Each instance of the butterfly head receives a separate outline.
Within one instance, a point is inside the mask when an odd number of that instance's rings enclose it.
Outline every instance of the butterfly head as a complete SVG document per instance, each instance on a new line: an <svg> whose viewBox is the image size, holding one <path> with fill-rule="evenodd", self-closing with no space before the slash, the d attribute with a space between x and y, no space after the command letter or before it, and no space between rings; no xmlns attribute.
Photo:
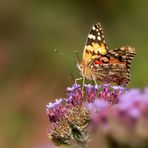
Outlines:
<svg viewBox="0 0 148 148"><path fill-rule="evenodd" d="M81 62L77 62L76 64L77 66L81 73L82 71L83 73L84 66L85 65Z"/></svg>
<svg viewBox="0 0 148 148"><path fill-rule="evenodd" d="M92 80L93 71L91 69L87 64L86 61L80 61L82 62L78 62L77 65L78 69L80 70L80 74L86 78L86 79L91 80Z"/></svg>

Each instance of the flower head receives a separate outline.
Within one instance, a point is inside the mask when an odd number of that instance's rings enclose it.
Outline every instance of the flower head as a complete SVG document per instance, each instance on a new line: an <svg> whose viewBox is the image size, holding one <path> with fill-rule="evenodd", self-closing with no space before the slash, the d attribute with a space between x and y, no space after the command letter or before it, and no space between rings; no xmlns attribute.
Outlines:
<svg viewBox="0 0 148 148"><path fill-rule="evenodd" d="M148 87L142 91L138 89L132 89L128 90L120 86L113 86L109 84L104 84L99 86L97 85L85 84L84 86L85 88L83 93L80 85L75 84L67 88L67 98L57 100L53 103L50 102L46 107L47 112L51 126L49 132L49 136L52 141L59 145L64 144L69 145L87 143L88 141L88 132L90 135L90 129L92 129L96 132L95 135L97 135L97 139L100 137L105 139L107 144L108 142L110 146L110 141L113 140L118 146L120 143L122 148L125 143L129 143L128 139L131 139L135 137L141 136L145 139L148 139L148 131L145 129L148 129L147 123L148 121ZM122 133L117 131L122 130ZM93 141L94 138L90 139ZM143 124L145 125L143 128Z"/></svg>
<svg viewBox="0 0 148 148"><path fill-rule="evenodd" d="M74 138L77 142L84 141L81 139L85 139L84 135L87 137L84 133L88 133L86 131L86 127L88 124L92 115L96 112L100 112L104 110L109 106L109 102L113 101L112 104L116 103L115 102L114 99L118 99L121 89L117 88L111 88L109 84L97 86L99 85L84 84L84 88L85 86L84 92L82 92L81 86L77 84L72 85L72 86L67 88L67 97L63 99L55 100L54 104L50 102L46 107L47 112L49 119L50 122L52 123L49 132L49 137L56 143L59 141L64 144L70 144L74 136L76 138Z"/></svg>
<svg viewBox="0 0 148 148"><path fill-rule="evenodd" d="M109 84L104 84L102 85L103 89L104 90L100 91L99 96L99 98L107 101L112 105L113 104L117 104L119 100L119 98L126 90L126 89L120 86L112 86Z"/></svg>
<svg viewBox="0 0 148 148"><path fill-rule="evenodd" d="M120 101L118 105L118 110L121 112L125 112L130 116L136 118L142 117L141 116L141 115L145 110L147 113L148 109L148 93L146 88L143 92L139 89L131 89L133 90L129 90L128 92L121 96Z"/></svg>
<svg viewBox="0 0 148 148"><path fill-rule="evenodd" d="M122 93L122 95L120 95L118 103L116 105L110 106L103 105L103 109L101 109L97 114L96 110L95 113L91 108L91 113L93 113L91 116L91 120L95 129L96 133L93 135L97 136L98 141L99 141L99 137L104 138L107 144L108 143L107 147L111 147L114 146L110 142L114 141L114 144L118 145L118 147L124 147L126 143L126 145L131 148L132 147L139 147L146 148L148 137L148 124L147 126L148 118L148 90L147 88L142 91L139 89L131 89L127 91L127 90ZM116 91L116 87L115 87L113 91ZM92 140L95 139L94 136Z"/></svg>

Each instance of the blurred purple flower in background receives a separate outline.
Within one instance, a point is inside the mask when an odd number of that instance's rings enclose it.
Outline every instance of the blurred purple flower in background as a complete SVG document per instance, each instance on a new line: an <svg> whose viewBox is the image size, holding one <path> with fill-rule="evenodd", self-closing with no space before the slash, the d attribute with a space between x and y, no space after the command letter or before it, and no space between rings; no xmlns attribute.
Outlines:
<svg viewBox="0 0 148 148"><path fill-rule="evenodd" d="M101 147L136 147L144 148L148 147L148 98L148 87L142 91L138 89L134 89L128 90L120 86L113 86L109 84L97 85L85 84L84 86L85 88L83 93L80 85L75 84L71 87L67 87L67 98L56 100L55 103L50 103L46 106L47 112L51 125L48 133L51 140L57 145L65 144L66 145L70 145L73 147L90 147L94 148Z"/></svg>

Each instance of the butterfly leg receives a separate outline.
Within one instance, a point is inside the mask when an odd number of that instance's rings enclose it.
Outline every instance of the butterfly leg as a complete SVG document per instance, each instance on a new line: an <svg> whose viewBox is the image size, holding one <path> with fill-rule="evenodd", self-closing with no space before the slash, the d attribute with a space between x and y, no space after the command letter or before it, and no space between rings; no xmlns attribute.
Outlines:
<svg viewBox="0 0 148 148"><path fill-rule="evenodd" d="M82 80L83 80L82 85L82 93L83 93L85 81L85 77L83 76L84 77L75 79L75 84L78 84L77 81Z"/></svg>
<svg viewBox="0 0 148 148"><path fill-rule="evenodd" d="M98 85L93 75L91 75L93 81L95 85Z"/></svg>
<svg viewBox="0 0 148 148"><path fill-rule="evenodd" d="M75 80L75 84L77 84L77 81L82 80L82 78L78 78L76 79Z"/></svg>
<svg viewBox="0 0 148 148"><path fill-rule="evenodd" d="M83 92L84 88L85 80L85 76L81 77L83 78L82 88L82 92L84 95L84 90Z"/></svg>

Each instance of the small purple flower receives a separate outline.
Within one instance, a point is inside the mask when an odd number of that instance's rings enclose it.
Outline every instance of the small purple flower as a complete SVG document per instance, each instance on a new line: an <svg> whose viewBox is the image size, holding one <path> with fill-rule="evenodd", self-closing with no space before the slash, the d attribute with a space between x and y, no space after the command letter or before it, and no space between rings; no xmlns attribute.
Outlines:
<svg viewBox="0 0 148 148"><path fill-rule="evenodd" d="M102 84L102 86L104 90L104 92L106 92L107 93L109 89L109 87L112 85L108 84Z"/></svg>
<svg viewBox="0 0 148 148"><path fill-rule="evenodd" d="M119 86L112 86L109 84L104 84L102 85L103 89L104 90L100 91L99 96L99 98L107 101L112 105L117 104L119 100L119 98L125 91L125 89L123 87Z"/></svg>
<svg viewBox="0 0 148 148"><path fill-rule="evenodd" d="M63 115L64 117L65 112L65 108L62 107L62 105L63 99L56 99L54 103L49 102L46 106L46 111L48 115L49 119L51 122L55 122L59 120Z"/></svg>
<svg viewBox="0 0 148 148"><path fill-rule="evenodd" d="M120 86L111 86L114 90L118 90L123 91L126 89Z"/></svg>
<svg viewBox="0 0 148 148"><path fill-rule="evenodd" d="M103 84L102 86L103 90L101 92L100 90L99 97L99 98L107 100L108 97L110 97L110 92L109 88L110 84Z"/></svg>
<svg viewBox="0 0 148 148"><path fill-rule="evenodd" d="M66 99L65 99L67 104L70 105L75 105L73 106L77 105L81 105L83 101L83 95L82 91L80 87L80 85L75 84L71 87L68 87L67 89L68 93L67 94L68 98Z"/></svg>
<svg viewBox="0 0 148 148"><path fill-rule="evenodd" d="M88 102L93 102L97 96L97 92L100 88L100 86L96 85L94 86L90 84L86 85L87 84L84 85L86 89L86 98Z"/></svg>
<svg viewBox="0 0 148 148"><path fill-rule="evenodd" d="M54 103L50 102L46 105L46 109L48 110L49 109L55 109L53 108L61 106L61 104L63 100L64 99L59 98L61 99L56 99Z"/></svg>
<svg viewBox="0 0 148 148"><path fill-rule="evenodd" d="M127 89L120 86L111 86L112 90L113 88L114 94L118 94L116 95L121 96L125 91L126 93Z"/></svg>
<svg viewBox="0 0 148 148"><path fill-rule="evenodd" d="M98 84L94 85L89 84L85 84L83 85L87 88L85 89L100 89L101 86L96 85Z"/></svg>
<svg viewBox="0 0 148 148"><path fill-rule="evenodd" d="M66 91L73 92L75 90L80 88L80 85L79 84L75 84L70 87L67 87Z"/></svg>

